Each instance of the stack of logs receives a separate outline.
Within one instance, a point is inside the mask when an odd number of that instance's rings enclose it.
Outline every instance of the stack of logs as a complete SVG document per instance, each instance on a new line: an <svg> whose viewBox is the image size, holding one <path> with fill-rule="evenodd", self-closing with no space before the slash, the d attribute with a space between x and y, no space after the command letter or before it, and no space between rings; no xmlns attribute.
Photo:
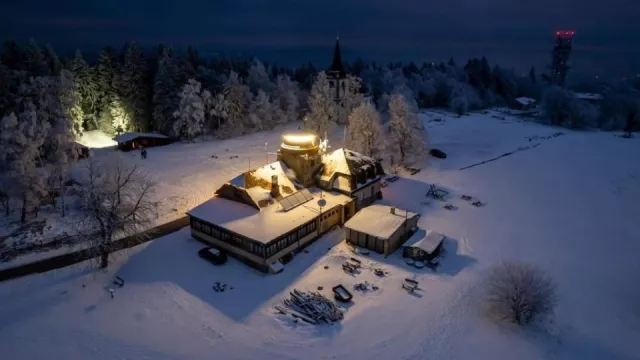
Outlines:
<svg viewBox="0 0 640 360"><path fill-rule="evenodd" d="M301 319L306 322L313 324L330 324L342 320L344 315L342 310L332 301L321 294L317 292L304 292L294 289L290 294L290 298L283 301L286 310L276 307L281 312L286 313L290 313L293 317Z"/></svg>

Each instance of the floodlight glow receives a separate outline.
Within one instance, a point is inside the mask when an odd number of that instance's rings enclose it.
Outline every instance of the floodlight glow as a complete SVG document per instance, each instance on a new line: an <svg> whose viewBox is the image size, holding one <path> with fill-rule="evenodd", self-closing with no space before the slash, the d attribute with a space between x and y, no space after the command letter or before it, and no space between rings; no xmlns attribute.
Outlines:
<svg viewBox="0 0 640 360"><path fill-rule="evenodd" d="M283 137L284 142L290 145L313 145L315 144L316 136L312 134L284 134Z"/></svg>

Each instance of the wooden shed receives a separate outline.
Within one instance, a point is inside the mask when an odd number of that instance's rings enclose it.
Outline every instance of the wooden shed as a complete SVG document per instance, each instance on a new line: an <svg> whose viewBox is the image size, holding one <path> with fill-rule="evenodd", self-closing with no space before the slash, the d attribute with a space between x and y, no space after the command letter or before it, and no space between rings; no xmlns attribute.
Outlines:
<svg viewBox="0 0 640 360"><path fill-rule="evenodd" d="M123 151L127 151L139 149L143 147L147 148L148 147L160 146L169 144L173 141L167 136L156 133L149 133L127 132L116 136L113 140L117 142L117 148Z"/></svg>
<svg viewBox="0 0 640 360"><path fill-rule="evenodd" d="M439 255L444 241L446 237L443 235L434 231L427 231L423 229L418 229L406 243L403 249L403 257L421 261L425 261L430 260Z"/></svg>
<svg viewBox="0 0 640 360"><path fill-rule="evenodd" d="M417 227L418 214L392 207L375 204L361 210L345 224L347 242L360 247L369 249L384 255L389 255L404 244L407 239L414 233Z"/></svg>

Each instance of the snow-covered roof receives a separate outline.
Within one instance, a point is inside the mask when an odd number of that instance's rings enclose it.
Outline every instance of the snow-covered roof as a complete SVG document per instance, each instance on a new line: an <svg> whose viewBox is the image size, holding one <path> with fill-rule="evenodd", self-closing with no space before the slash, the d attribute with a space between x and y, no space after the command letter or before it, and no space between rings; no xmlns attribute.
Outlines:
<svg viewBox="0 0 640 360"><path fill-rule="evenodd" d="M324 155L322 161L325 167L323 173L322 177L327 180L331 178L334 173L341 173L347 175L351 175L351 173L345 157L344 149L340 148L330 153Z"/></svg>
<svg viewBox="0 0 640 360"><path fill-rule="evenodd" d="M434 231L421 229L418 229L407 241L404 246L409 247L416 247L421 249L427 253L432 254L436 249L444 240L446 237L443 235Z"/></svg>
<svg viewBox="0 0 640 360"><path fill-rule="evenodd" d="M130 132L126 132L124 133L119 135L115 137L114 138L113 140L119 143L130 141L140 137L155 138L167 139L168 137L164 135L156 133L152 133Z"/></svg>
<svg viewBox="0 0 640 360"><path fill-rule="evenodd" d="M578 99L585 100L602 100L603 98L604 97L600 94L590 93L575 93L575 97Z"/></svg>
<svg viewBox="0 0 640 360"><path fill-rule="evenodd" d="M186 214L221 227L238 234L260 242L267 243L319 216L321 208L317 205L321 194L319 190L310 187L314 199L304 204L285 212L278 203L264 208L260 211L248 205L216 196L191 210ZM344 205L353 199L341 194L323 191L322 198L326 201L326 205L322 207L322 211L328 210L340 204Z"/></svg>
<svg viewBox="0 0 640 360"><path fill-rule="evenodd" d="M360 210L355 216L345 223L345 227L356 231L380 238L387 239L404 223L405 219L417 216L417 214L396 208L378 204L374 204ZM393 214L391 209L395 209Z"/></svg>
<svg viewBox="0 0 640 360"><path fill-rule="evenodd" d="M324 155L322 160L324 167L320 178L324 181L328 181L332 179L335 174L343 174L349 176L356 176L358 171L368 170L371 167L375 171L377 171L376 165L377 161L372 158L350 150L341 148ZM366 184L357 184L356 187L350 190L355 190L360 187L366 185ZM380 174L376 174L376 178L380 177Z"/></svg>
<svg viewBox="0 0 640 360"><path fill-rule="evenodd" d="M287 175L288 169L286 165L281 161L277 161L241 174L230 180L228 183L236 187L246 189L248 194L258 207L265 207L260 205L269 202L273 203L271 195L272 176L277 176L278 180L279 192L281 196L286 196L292 194L296 191L296 187Z"/></svg>
<svg viewBox="0 0 640 360"><path fill-rule="evenodd" d="M514 100L516 101L522 105L528 105L536 102L536 100L532 98L526 97L519 97Z"/></svg>

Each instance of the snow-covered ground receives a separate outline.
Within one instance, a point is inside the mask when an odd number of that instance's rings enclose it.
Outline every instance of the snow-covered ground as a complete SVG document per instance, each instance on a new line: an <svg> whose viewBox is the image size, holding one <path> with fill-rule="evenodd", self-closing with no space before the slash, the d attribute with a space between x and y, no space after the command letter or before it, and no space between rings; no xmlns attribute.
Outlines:
<svg viewBox="0 0 640 360"><path fill-rule="evenodd" d="M363 272L354 276L343 273L340 266L345 257L354 256L344 247L342 230L331 232L294 258L280 275L263 275L232 259L219 268L196 257L201 244L191 239L186 229L123 253L107 274L91 272L81 265L0 284L0 346L4 357L14 359L115 359L301 359L640 359L640 291L636 279L640 276L638 215L640 211L640 139L625 140L608 133L580 133L479 114L457 118L438 113L425 115L423 119L442 118L428 123L431 145L449 153L446 160L431 159L428 168L413 176L404 177L384 189L384 202L422 213L419 225L446 235L446 254L438 273L405 266L398 252L387 258L373 254L359 257L363 262ZM522 329L493 323L484 316L479 306L480 281L487 267L502 259L530 261L546 269L558 284L559 302L554 319L543 326ZM250 141L241 139L220 143L179 144L150 150L148 159L140 163L156 171L166 190L197 191L183 206L203 200L222 182L245 169L227 156L263 153L265 140L275 149L278 135L256 135ZM379 286L380 290L363 293L353 290L354 299L341 323L329 327L297 324L273 311L272 305L286 297L290 289L316 290L319 285L328 296L332 286L341 283L348 287L366 280ZM431 182L451 192L450 203L460 207L453 212L424 197ZM402 279L408 277L418 280L423 291L410 295L400 289ZM108 289L116 273L127 281L111 300ZM488 203L485 207L475 208L459 198L464 193ZM210 287L218 280L234 288L219 294ZM378 279L370 268L382 267L390 274ZM465 170L460 169L511 152L515 153ZM210 188L195 188L210 182Z"/></svg>

